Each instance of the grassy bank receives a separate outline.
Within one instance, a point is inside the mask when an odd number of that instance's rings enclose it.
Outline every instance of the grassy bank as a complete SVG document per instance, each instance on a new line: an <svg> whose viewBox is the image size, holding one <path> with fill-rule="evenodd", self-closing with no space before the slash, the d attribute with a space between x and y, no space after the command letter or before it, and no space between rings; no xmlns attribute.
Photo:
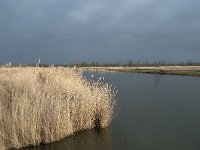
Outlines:
<svg viewBox="0 0 200 150"><path fill-rule="evenodd" d="M55 67L45 68L30 67L26 68L2 68L0 70L0 149L19 148L31 145L37 145L41 143L50 143L61 139L78 131L93 128L103 128L108 126L111 120L115 104L114 95L114 91L112 91L111 86L100 81L88 81L82 77L82 72L74 68L71 69L67 68L59 68Z"/></svg>
<svg viewBox="0 0 200 150"><path fill-rule="evenodd" d="M108 72L106 71L113 72L126 72L143 73L161 74L179 75L196 76L200 76L200 66L148 66L130 67L123 67L117 66L119 67L82 67L82 69L86 71L86 70L91 71L103 71Z"/></svg>

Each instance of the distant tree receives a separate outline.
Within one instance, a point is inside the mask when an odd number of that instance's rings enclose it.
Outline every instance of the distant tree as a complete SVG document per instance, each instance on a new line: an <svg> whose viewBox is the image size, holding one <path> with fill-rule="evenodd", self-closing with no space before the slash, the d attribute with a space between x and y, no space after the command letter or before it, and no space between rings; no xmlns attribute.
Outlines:
<svg viewBox="0 0 200 150"><path fill-rule="evenodd" d="M129 67L133 66L133 64L132 60L129 60L127 64L128 68Z"/></svg>

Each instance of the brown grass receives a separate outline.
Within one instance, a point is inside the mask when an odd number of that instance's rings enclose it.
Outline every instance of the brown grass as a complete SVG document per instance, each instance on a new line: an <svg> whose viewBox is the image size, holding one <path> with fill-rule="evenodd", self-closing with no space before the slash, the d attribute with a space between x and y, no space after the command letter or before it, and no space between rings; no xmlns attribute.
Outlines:
<svg viewBox="0 0 200 150"><path fill-rule="evenodd" d="M0 68L0 149L19 148L30 145L37 145L41 143L48 143L59 140L78 131L97 127L99 128L103 128L108 126L111 120L115 103L114 96L114 92L108 84L100 81L94 82L90 82L83 78L82 72L76 69L62 68L50 67L52 68L44 68L30 67L28 68Z"/></svg>
<svg viewBox="0 0 200 150"><path fill-rule="evenodd" d="M200 66L145 66L131 67L127 67L120 66L116 67L82 67L83 70L92 71L114 72L127 72L140 73L144 73L161 74L180 75L195 76L200 76Z"/></svg>

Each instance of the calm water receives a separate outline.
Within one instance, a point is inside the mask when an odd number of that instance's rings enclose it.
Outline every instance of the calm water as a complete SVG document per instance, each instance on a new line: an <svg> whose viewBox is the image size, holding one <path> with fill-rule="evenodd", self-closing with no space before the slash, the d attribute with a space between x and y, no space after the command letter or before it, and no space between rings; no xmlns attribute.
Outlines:
<svg viewBox="0 0 200 150"><path fill-rule="evenodd" d="M119 107L114 119L108 128L100 131L91 130L79 133L56 143L32 148L26 148L23 150L44 150L48 149L53 150L94 150L98 149L123 150L187 150L199 150L200 148L200 78L196 77L188 77L164 75L141 74L133 73L113 73L97 74L96 72L95 77L104 76L108 82L112 83L119 91L117 98ZM87 77L91 76L91 73L86 73Z"/></svg>

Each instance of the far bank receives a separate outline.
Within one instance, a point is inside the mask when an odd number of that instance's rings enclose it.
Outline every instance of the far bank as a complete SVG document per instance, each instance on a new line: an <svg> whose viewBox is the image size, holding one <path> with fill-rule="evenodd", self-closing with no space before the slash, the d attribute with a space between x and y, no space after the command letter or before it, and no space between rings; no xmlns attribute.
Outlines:
<svg viewBox="0 0 200 150"><path fill-rule="evenodd" d="M200 66L143 66L129 67L125 67L120 66L116 67L80 67L85 71L93 71L110 72L127 72L140 73L144 73L161 74L180 75L189 76L200 76Z"/></svg>

